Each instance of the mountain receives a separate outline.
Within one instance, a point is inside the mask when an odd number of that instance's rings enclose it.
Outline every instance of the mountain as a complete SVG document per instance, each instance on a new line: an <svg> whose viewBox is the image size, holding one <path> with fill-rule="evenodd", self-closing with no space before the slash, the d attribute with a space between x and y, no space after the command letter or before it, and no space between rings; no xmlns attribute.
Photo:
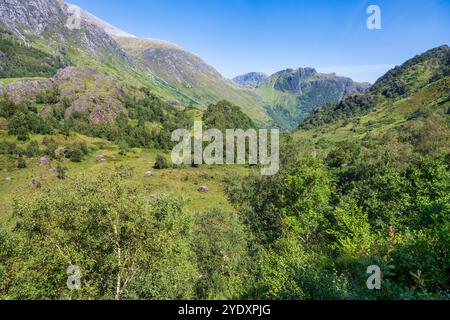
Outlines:
<svg viewBox="0 0 450 320"><path fill-rule="evenodd" d="M44 47L48 50L56 54L66 54L76 58L78 56L80 60L87 57L95 57L106 63L110 56L123 62L129 62L128 56L119 44L106 33L104 29L100 27L88 19L83 19L82 28L72 30L66 27L69 17L72 13L73 6L57 0L34 0L30 1L18 0L9 0L0 2L0 13L1 29L11 33L15 36L29 44Z"/></svg>
<svg viewBox="0 0 450 320"><path fill-rule="evenodd" d="M340 101L343 97L366 90L369 84L354 83L351 79L339 77L333 74L320 74L310 68L290 69L279 72L269 77L260 73L252 73L238 77L233 81L226 79L216 70L196 55L174 44L164 41L139 38L115 27L78 7L59 0L10 0L0 2L0 30L38 52L26 51L30 56L23 60L33 64L19 70L10 67L14 62L6 62L5 53L0 51L0 66L4 75L10 78L29 76L54 76L58 67L72 66L85 67L96 70L102 74L113 76L134 86L148 88L156 95L173 105L185 107L196 107L203 110L209 105L225 99L238 106L260 126L268 126L275 125L284 129L295 128L310 112L327 103ZM67 28L67 22L74 12L80 12L80 29ZM43 56L48 63L46 69L35 73L26 71L35 70L38 66L36 56ZM8 53L8 59L12 60L14 54Z"/></svg>
<svg viewBox="0 0 450 320"><path fill-rule="evenodd" d="M340 77L335 74L326 74L318 73L314 68L301 68L297 69L288 69L275 73L263 82L256 88L256 92L262 97L266 104L267 111L271 116L276 124L283 128L290 128L298 126L304 119L307 116L318 108L328 103L337 102L346 97L351 95L365 92L370 88L370 84L366 83L358 83L349 78Z"/></svg>
<svg viewBox="0 0 450 320"><path fill-rule="evenodd" d="M242 75L238 76L232 79L235 83L241 86L249 88L254 89L263 83L269 76L263 73L257 72L252 72Z"/></svg>
<svg viewBox="0 0 450 320"><path fill-rule="evenodd" d="M149 39L143 39L132 37L114 37L122 46L139 64L141 69L156 75L170 85L176 88L191 99L191 104L195 106L200 106L203 110L209 105L223 99L229 100L234 104L239 105L245 113L252 117L257 123L270 123L270 119L263 108L263 102L259 96L253 92L244 88L238 86L230 80L226 79L215 69L211 66L207 64L199 57L174 44L165 41Z"/></svg>
<svg viewBox="0 0 450 320"><path fill-rule="evenodd" d="M146 39L140 39L109 24L78 7L59 0L9 0L0 2L0 30L8 33L25 43L61 60L66 61L68 65L93 68L101 73L111 75L137 86L144 86L151 89L153 93L175 105L193 106L205 109L209 104L226 99L239 106L258 123L265 126L270 124L271 120L263 108L263 102L254 92L241 88L229 80L224 78L214 69L197 56L175 45L166 42ZM81 28L72 30L66 26L68 19L76 11L80 12Z"/></svg>
<svg viewBox="0 0 450 320"><path fill-rule="evenodd" d="M447 120L450 110L450 49L447 44L430 50L411 59L389 71L376 82L367 93L348 97L337 103L327 105L308 116L300 127L311 132L320 132L322 137L326 132L334 136L337 130L343 138L347 135L364 135L371 132L382 132L393 127L398 127L416 119L425 119L438 113Z"/></svg>

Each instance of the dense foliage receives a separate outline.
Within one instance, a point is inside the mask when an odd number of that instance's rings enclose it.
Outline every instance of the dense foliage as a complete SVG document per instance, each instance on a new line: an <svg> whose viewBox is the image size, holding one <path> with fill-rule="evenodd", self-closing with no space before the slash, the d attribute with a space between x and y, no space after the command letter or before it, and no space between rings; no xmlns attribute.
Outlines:
<svg viewBox="0 0 450 320"><path fill-rule="evenodd" d="M223 133L227 129L242 129L244 130L256 127L251 119L245 114L242 111L239 107L232 104L229 101L223 100L215 104L211 104L203 114L203 122L207 128L213 128L221 130Z"/></svg>
<svg viewBox="0 0 450 320"><path fill-rule="evenodd" d="M92 178L83 176L51 190L39 190L17 199L14 212L17 223L14 233L0 227L0 297L17 299L189 299L197 297L206 298L228 298L239 297L244 290L246 262L246 238L238 217L218 209L200 214L196 217L184 209L184 201L178 198L164 197L154 200L147 198L141 189L129 180L131 173L129 169L120 166L115 173ZM69 277L67 270L69 266L77 266L81 272L81 290L71 290L67 285Z"/></svg>
<svg viewBox="0 0 450 320"><path fill-rule="evenodd" d="M42 134L46 135L56 133L67 135L71 132L75 132L90 136L99 137L118 143L125 149L132 147L140 147L168 149L172 146L170 133L177 128L189 128L192 124L190 115L186 112L177 109L161 100L145 90L145 96L142 100L127 96L124 100L125 111L120 114L111 122L94 123L87 112L74 112L66 115L66 111L70 104L60 94L58 90L54 89L43 93L33 102L27 101L15 104L7 97L0 98L0 117L7 118L9 134L17 136L18 140L25 141L29 139L31 134Z"/></svg>
<svg viewBox="0 0 450 320"><path fill-rule="evenodd" d="M61 58L53 56L30 46L20 42L6 33L0 32L0 78L38 77L46 77L53 76L57 70L65 65Z"/></svg>
<svg viewBox="0 0 450 320"><path fill-rule="evenodd" d="M358 141L341 142L317 155L317 150L308 155L304 150L298 150L298 156L294 156L295 144L287 142L282 151L290 156L285 157L280 173L275 177L230 178L228 182L228 194L251 231L252 237L264 248L256 259L261 259L254 275L257 280L250 297L264 299L349 299L449 299L450 251L448 245L450 230L450 170L448 137L449 129L445 119L436 118L426 124L436 124L423 127L421 122L409 124L396 131ZM367 275L366 270L369 265L379 265L384 274L382 290L369 291L366 286ZM428 139L415 139L413 132L417 132L419 126L422 135L439 137L439 132L447 137L435 145Z"/></svg>

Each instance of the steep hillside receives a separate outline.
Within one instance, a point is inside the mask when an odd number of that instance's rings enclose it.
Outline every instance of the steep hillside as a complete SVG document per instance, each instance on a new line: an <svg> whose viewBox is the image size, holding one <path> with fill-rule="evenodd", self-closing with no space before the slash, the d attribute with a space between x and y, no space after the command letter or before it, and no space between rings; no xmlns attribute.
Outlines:
<svg viewBox="0 0 450 320"><path fill-rule="evenodd" d="M45 77L54 75L58 69L63 67L65 64L60 57L55 57L35 48L27 46L17 40L12 36L8 34L0 32L0 78L38 77Z"/></svg>
<svg viewBox="0 0 450 320"><path fill-rule="evenodd" d="M101 28L87 20L83 19L80 29L72 29L67 27L68 18L72 15L71 6L60 1L56 0L37 0L33 1L13 0L9 0L0 2L0 19L5 29L22 40L35 44L47 45L47 49L50 51L66 54L72 53L72 56L80 55L83 57L95 57L99 59L104 63L113 58L125 63L129 61L126 53L117 42L113 39Z"/></svg>
<svg viewBox="0 0 450 320"><path fill-rule="evenodd" d="M226 99L241 107L243 111L257 122L261 124L265 124L270 123L270 119L264 111L262 100L254 93L246 89L239 87L229 80L225 78L212 67L207 64L199 57L173 44L163 41L148 39L141 39L133 37L116 37L117 41L121 44L126 51L140 63L142 69L154 74L179 90L193 100L193 105L197 105L204 109L210 104L222 99Z"/></svg>
<svg viewBox="0 0 450 320"><path fill-rule="evenodd" d="M330 104L318 110L307 118L301 126L297 136L308 137L313 136L322 139L329 137L336 139L345 139L351 136L363 137L369 134L376 134L385 132L392 128L399 128L404 125L409 125L418 120L434 119L436 126L439 122L444 126L448 125L450 106L450 48L446 45L430 50L418 56L391 70L378 80L366 94L351 96L336 104ZM445 128L444 133L449 131Z"/></svg>
<svg viewBox="0 0 450 320"><path fill-rule="evenodd" d="M96 123L112 121L119 114L125 111L125 101L129 95L138 98L142 98L143 94L138 89L116 79L114 77L98 74L95 70L81 67L69 67L64 69L60 69L54 77L48 79L34 80L18 80L5 85L4 89L0 89L0 94L6 94L9 100L17 104L26 101L36 102L45 105L58 105L67 116L75 112L84 113L88 114L92 122Z"/></svg>
<svg viewBox="0 0 450 320"><path fill-rule="evenodd" d="M312 68L300 68L295 70L289 69L276 73L263 82L255 91L262 96L267 106L267 110L277 124L283 128L290 128L298 126L303 120L308 115L319 107L332 102L338 102L343 98L352 94L366 91L371 86L366 83L356 83L349 78L339 77L334 74L321 74Z"/></svg>
<svg viewBox="0 0 450 320"><path fill-rule="evenodd" d="M428 51L409 60L403 64L391 70L379 79L366 94L349 97L345 99L337 104L331 104L319 110L306 119L302 127L312 127L330 124L337 125L350 122L354 117L360 117L372 112L380 112L384 110L391 112L395 110L399 106L412 106L410 100L425 95L431 98L426 102L431 105L436 104L442 105L446 103L450 91L450 87L447 87L447 77L450 76L450 49L446 44ZM430 96L428 92L435 92L435 94Z"/></svg>

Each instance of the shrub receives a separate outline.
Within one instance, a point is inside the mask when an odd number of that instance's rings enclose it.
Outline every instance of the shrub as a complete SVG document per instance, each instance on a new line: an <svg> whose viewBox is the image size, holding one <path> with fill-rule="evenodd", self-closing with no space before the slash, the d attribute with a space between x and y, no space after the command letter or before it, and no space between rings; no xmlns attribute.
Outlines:
<svg viewBox="0 0 450 320"><path fill-rule="evenodd" d="M195 295L195 284L200 275L196 267L195 256L190 245L193 218L184 208L184 203L181 199L165 197L151 203L141 189L127 182L129 173L121 170L111 174L93 177L82 176L48 190L37 190L16 199L14 210L18 222L15 230L16 242L0 229L0 292L3 297L11 299L192 299ZM68 278L67 269L68 265L78 265L82 273L80 290L69 290L65 284Z"/></svg>
<svg viewBox="0 0 450 320"><path fill-rule="evenodd" d="M163 156L158 154L156 157L156 160L154 166L155 169L164 169L169 168L169 164L167 158Z"/></svg>
<svg viewBox="0 0 450 320"><path fill-rule="evenodd" d="M19 169L23 169L27 167L26 161L22 158L24 157L20 157L18 158L18 162L17 166Z"/></svg>
<svg viewBox="0 0 450 320"><path fill-rule="evenodd" d="M27 156L28 157L34 157L39 155L40 153L39 143L38 142L33 140L27 145L25 153Z"/></svg>
<svg viewBox="0 0 450 320"><path fill-rule="evenodd" d="M57 172L57 178L61 180L64 180L66 177L66 173L68 169L60 164L58 164L56 168Z"/></svg>

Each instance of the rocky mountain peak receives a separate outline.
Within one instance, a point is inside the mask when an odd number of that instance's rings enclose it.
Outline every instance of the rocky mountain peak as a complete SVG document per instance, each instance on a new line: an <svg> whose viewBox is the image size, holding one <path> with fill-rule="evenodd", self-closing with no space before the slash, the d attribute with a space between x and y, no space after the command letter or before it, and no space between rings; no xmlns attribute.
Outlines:
<svg viewBox="0 0 450 320"><path fill-rule="evenodd" d="M236 77L232 79L235 83L241 86L253 89L257 87L266 80L269 76L263 73L259 72L249 72L251 73L244 74Z"/></svg>
<svg viewBox="0 0 450 320"><path fill-rule="evenodd" d="M50 47L67 49L67 40L71 39L76 46L76 49L81 49L81 53L85 53L99 57L111 55L121 59L128 59L127 55L118 43L108 34L106 30L120 32L113 27L105 23L102 24L100 20L80 9L80 28L68 28L69 17L73 16L76 6L66 3L62 0L2 0L0 3L0 19L2 28L24 41L32 41L37 37L47 42Z"/></svg>

